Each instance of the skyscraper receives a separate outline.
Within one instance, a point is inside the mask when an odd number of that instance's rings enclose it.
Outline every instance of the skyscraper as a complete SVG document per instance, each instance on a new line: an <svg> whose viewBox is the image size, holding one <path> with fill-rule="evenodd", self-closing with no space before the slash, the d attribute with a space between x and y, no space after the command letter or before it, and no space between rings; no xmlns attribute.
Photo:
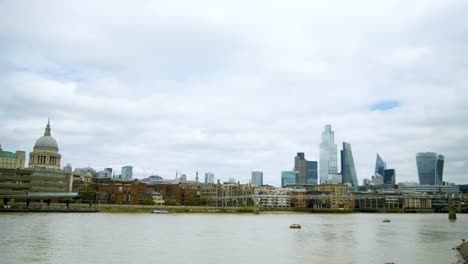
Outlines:
<svg viewBox="0 0 468 264"><path fill-rule="evenodd" d="M263 172L259 171L253 171L251 174L251 183L256 186L262 186L263 184Z"/></svg>
<svg viewBox="0 0 468 264"><path fill-rule="evenodd" d="M304 153L300 152L301 153L297 153L297 155L295 158L295 162L294 169L296 172L296 178L295 183L298 184L307 184L307 160L305 160L305 158Z"/></svg>
<svg viewBox="0 0 468 264"><path fill-rule="evenodd" d="M320 144L320 152L319 167L320 183L322 184L328 181L329 175L338 173L337 154L337 146L334 141L334 132L331 128L331 125L325 125L325 129L322 133L322 141Z"/></svg>
<svg viewBox="0 0 468 264"><path fill-rule="evenodd" d="M349 143L343 142L343 151L342 149L341 154L342 182L345 184L349 184L354 187L358 187L358 182L352 153L351 146Z"/></svg>
<svg viewBox="0 0 468 264"><path fill-rule="evenodd" d="M396 184L396 180L395 177L396 177L395 173L395 169L386 169L384 170L383 179L383 183L386 184Z"/></svg>
<svg viewBox="0 0 468 264"><path fill-rule="evenodd" d="M383 161L383 160L378 153L377 153L375 169L375 174L380 174L378 175L384 176L384 171L386 168L386 162Z"/></svg>
<svg viewBox="0 0 468 264"><path fill-rule="evenodd" d="M121 178L124 180L131 180L133 176L133 166L123 166L121 170Z"/></svg>
<svg viewBox="0 0 468 264"><path fill-rule="evenodd" d="M212 183L213 185L214 181L214 173L210 172L206 172L205 175L205 183Z"/></svg>
<svg viewBox="0 0 468 264"><path fill-rule="evenodd" d="M307 161L306 178L307 176L307 184L318 184L318 162L316 161Z"/></svg>
<svg viewBox="0 0 468 264"><path fill-rule="evenodd" d="M420 185L442 185L443 181L443 176L444 156L436 153L430 152L425 152L423 153L417 153L416 156L417 166L419 178Z"/></svg>
<svg viewBox="0 0 468 264"><path fill-rule="evenodd" d="M296 172L294 171L282 171L281 174L281 185L283 188L287 186L287 185L291 185L295 184L296 176Z"/></svg>
<svg viewBox="0 0 468 264"><path fill-rule="evenodd" d="M301 153L297 153L297 155L295 158L295 162L294 171L296 171L296 175L295 184L317 184L318 180L317 161L306 161L304 153L300 152Z"/></svg>

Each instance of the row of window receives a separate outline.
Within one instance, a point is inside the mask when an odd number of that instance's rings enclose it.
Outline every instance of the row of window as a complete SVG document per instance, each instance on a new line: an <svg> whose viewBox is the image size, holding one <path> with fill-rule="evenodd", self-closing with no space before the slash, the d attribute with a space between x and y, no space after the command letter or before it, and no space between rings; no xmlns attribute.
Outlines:
<svg viewBox="0 0 468 264"><path fill-rule="evenodd" d="M16 158L1 158L0 160L0 164L15 164L16 162Z"/></svg>

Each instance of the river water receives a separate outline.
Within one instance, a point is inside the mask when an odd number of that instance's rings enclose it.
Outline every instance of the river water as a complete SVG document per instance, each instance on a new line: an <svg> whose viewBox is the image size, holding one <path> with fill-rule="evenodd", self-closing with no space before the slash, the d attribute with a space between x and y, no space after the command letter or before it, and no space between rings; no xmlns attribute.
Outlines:
<svg viewBox="0 0 468 264"><path fill-rule="evenodd" d="M460 238L468 238L468 215L458 215L456 222L450 222L446 214L262 214L169 214L165 215L145 214L9 214L1 213L0 218L0 263L184 263L388 263L458 263L462 258L452 248L460 244ZM299 223L303 229L289 229L291 223ZM390 218L392 223L382 223L383 218Z"/></svg>

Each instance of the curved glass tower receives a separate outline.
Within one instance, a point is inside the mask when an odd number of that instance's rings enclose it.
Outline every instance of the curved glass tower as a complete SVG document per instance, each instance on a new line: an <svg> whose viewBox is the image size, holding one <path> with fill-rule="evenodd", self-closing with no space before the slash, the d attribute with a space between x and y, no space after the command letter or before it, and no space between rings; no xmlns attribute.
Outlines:
<svg viewBox="0 0 468 264"><path fill-rule="evenodd" d="M384 174L384 170L386 170L386 164L377 152L376 162L375 171L375 173L380 175L383 176Z"/></svg>
<svg viewBox="0 0 468 264"><path fill-rule="evenodd" d="M343 150L341 151L342 181L345 184L349 184L354 187L358 186L357 174L355 168L353 157L351 149L351 145L349 143L343 142Z"/></svg>
<svg viewBox="0 0 468 264"><path fill-rule="evenodd" d="M442 185L443 181L443 176L444 156L433 152L422 152L416 154L416 159L419 179L420 185Z"/></svg>

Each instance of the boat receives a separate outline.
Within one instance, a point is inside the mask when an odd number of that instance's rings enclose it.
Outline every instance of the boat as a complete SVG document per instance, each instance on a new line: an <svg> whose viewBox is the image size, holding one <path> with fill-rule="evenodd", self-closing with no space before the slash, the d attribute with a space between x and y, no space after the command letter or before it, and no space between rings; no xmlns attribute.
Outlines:
<svg viewBox="0 0 468 264"><path fill-rule="evenodd" d="M297 224L292 224L291 223L290 228L296 229L300 229L301 227L301 225Z"/></svg>
<svg viewBox="0 0 468 264"><path fill-rule="evenodd" d="M158 214L166 214L169 212L166 210L153 210L153 212L151 213Z"/></svg>
<svg viewBox="0 0 468 264"><path fill-rule="evenodd" d="M388 219L384 219L383 222L387 223L390 222L392 222Z"/></svg>

